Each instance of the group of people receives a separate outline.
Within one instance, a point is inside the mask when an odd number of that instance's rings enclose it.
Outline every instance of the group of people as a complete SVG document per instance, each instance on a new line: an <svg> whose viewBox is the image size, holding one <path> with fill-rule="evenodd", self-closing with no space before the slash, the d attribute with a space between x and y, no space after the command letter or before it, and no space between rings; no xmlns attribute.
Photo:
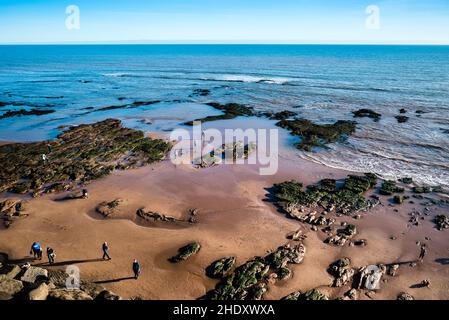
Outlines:
<svg viewBox="0 0 449 320"><path fill-rule="evenodd" d="M42 260L43 251L42 247L39 242L34 242L31 247L30 254L33 254L34 259ZM134 258L132 265L132 270L136 281L141 273L141 267L139 262ZM54 249L50 247L47 247L46 251L48 259L50 265L54 264L56 256ZM102 247L103 255L102 260L111 260L109 252L109 246L107 242L103 242Z"/></svg>

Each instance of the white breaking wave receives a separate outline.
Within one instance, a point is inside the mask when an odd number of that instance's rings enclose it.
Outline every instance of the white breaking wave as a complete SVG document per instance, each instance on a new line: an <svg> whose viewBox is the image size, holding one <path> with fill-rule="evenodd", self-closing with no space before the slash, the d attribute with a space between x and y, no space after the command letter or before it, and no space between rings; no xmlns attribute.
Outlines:
<svg viewBox="0 0 449 320"><path fill-rule="evenodd" d="M294 79L282 77L266 77L247 75L224 74L225 75L209 75L202 77L202 80L208 80L223 81L234 82L257 83L261 83L284 84L289 82Z"/></svg>

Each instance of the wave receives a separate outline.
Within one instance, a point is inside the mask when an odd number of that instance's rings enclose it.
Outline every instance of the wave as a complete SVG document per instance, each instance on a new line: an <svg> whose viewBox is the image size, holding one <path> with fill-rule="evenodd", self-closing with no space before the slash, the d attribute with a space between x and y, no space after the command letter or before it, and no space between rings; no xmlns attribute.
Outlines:
<svg viewBox="0 0 449 320"><path fill-rule="evenodd" d="M200 80L211 81L239 82L244 83L260 83L279 84L279 85L287 83L294 80L294 79L282 77L268 77L248 75L222 74L224 75L210 75L201 77Z"/></svg>

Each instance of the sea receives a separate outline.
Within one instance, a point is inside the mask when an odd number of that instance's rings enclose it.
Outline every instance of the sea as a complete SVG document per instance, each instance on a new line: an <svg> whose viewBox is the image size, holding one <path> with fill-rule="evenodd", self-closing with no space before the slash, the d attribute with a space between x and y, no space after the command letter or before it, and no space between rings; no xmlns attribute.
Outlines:
<svg viewBox="0 0 449 320"><path fill-rule="evenodd" d="M108 118L120 118L127 127L166 133L178 127L185 121L221 113L204 104L211 101L223 103L234 102L248 105L259 111L296 111L299 117L319 123L333 123L338 120L354 120L358 122L356 133L347 139L310 153L298 151L298 156L331 167L360 172L374 172L387 179L411 177L420 184L449 186L449 46L329 45L23 45L11 46L0 46L0 140L20 142L37 141L55 138L66 126L94 122ZM383 115L377 122L369 118L353 118L352 112L364 108L371 109ZM50 114L3 117L7 111L55 110ZM404 123L399 123L396 118L399 114L410 118Z"/></svg>

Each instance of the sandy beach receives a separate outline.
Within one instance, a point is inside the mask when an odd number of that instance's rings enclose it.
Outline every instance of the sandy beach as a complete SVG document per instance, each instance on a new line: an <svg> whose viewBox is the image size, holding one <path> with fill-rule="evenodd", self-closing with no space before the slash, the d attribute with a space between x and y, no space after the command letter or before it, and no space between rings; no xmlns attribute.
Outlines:
<svg viewBox="0 0 449 320"><path fill-rule="evenodd" d="M114 172L110 175L88 184L89 199L59 201L64 194L43 195L37 198L26 197L28 218L17 220L9 229L0 229L0 252L5 252L16 262L27 261L31 243L38 241L44 246L52 246L57 253L56 265L48 266L45 258L41 261L31 261L32 265L64 270L66 266L75 265L80 268L82 281L99 283L108 289L126 299L198 299L214 288L217 282L206 276L205 269L211 262L226 256L236 256L237 266L257 256L262 256L288 242L287 233L300 229L307 237L303 242L307 250L303 263L290 267L293 273L291 279L279 281L269 287L264 299L279 299L295 291L306 291L317 287L331 299L341 297L351 287L332 288L333 277L326 271L330 264L342 257L349 257L356 268L372 264L400 264L395 277L385 275L378 290L374 293L361 289L358 299L394 299L402 292L407 292L417 299L448 299L449 255L449 232L435 230L433 217L444 212L444 208L434 205L419 226L409 226L409 213L415 208L419 211L426 210L419 203L394 206L389 204L388 197L380 196L381 204L356 219L346 216L336 217L335 226L345 222L355 224L359 230L356 238L366 240L366 246L350 246L338 247L323 243L327 235L320 229L313 231L310 225L286 217L268 199L268 190L273 184L294 179L309 185L326 178L344 179L350 172L328 168L299 158L285 139L290 139L284 131L278 172L272 176L260 176L256 165L224 165L201 169L194 168L190 165L174 165L168 159L142 168ZM141 208L182 219L192 207L198 210L197 223L146 222L136 216L136 211ZM200 252L186 261L176 264L171 263L167 260L176 253L177 249L193 241L199 242L202 247ZM118 212L107 219L94 210L100 202L123 199ZM427 244L429 251L423 263L410 266L417 259L419 252L418 241ZM142 265L142 276L137 280L132 279L131 262L137 258ZM101 245L105 240L109 243L112 260L102 261ZM426 279L431 279L431 288L422 288L419 284ZM19 196L11 194L2 194L0 200Z"/></svg>

